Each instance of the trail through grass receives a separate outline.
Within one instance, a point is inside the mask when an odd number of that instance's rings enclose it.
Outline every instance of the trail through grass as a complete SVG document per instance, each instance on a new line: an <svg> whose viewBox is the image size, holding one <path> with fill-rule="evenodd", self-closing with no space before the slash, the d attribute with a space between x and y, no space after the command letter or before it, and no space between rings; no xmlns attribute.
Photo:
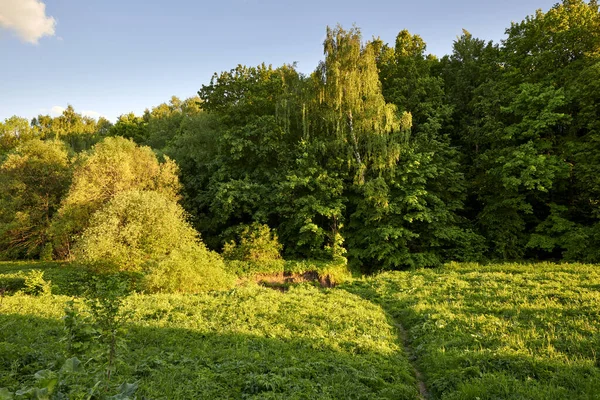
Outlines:
<svg viewBox="0 0 600 400"><path fill-rule="evenodd" d="M127 326L128 346L118 367L117 380L140 383L138 395L153 399L226 398L263 399L470 399L475 400L520 399L600 399L600 269L593 265L518 264L483 266L475 264L452 264L440 269L385 273L324 290L307 284L292 287L285 293L251 284L224 292L194 295L131 295L125 305L133 315ZM11 292L5 295L0 306L0 386L15 390L31 381L33 374L40 369L59 367L64 360L63 303L80 292L88 277L69 266L54 264L0 264L0 281L22 286L25 271L39 267L52 282L53 295L37 297Z"/></svg>
<svg viewBox="0 0 600 400"><path fill-rule="evenodd" d="M540 264L534 265L503 265L487 267L471 264L453 264L443 269L388 273L346 286L347 290L381 305L389 315L400 322L406 329L409 345L416 357L416 364L423 374L432 399L600 399L600 366L598 356L600 352L600 274L597 266Z"/></svg>

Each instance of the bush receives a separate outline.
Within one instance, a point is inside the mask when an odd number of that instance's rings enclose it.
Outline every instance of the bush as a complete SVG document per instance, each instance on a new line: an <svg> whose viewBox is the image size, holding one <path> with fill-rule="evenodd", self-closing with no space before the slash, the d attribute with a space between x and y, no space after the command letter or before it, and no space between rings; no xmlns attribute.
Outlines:
<svg viewBox="0 0 600 400"><path fill-rule="evenodd" d="M225 244L223 251L223 257L228 261L228 265L230 269L239 275L266 274L283 273L284 262L280 254L282 247L278 240L277 235L271 232L271 229L266 225L254 223L253 224L240 227L237 241L231 241Z"/></svg>
<svg viewBox="0 0 600 400"><path fill-rule="evenodd" d="M50 228L56 255L60 258L70 258L74 240L88 227L92 215L120 193L137 190L142 191L156 191L173 200L177 201L180 187L178 179L178 169L175 163L168 159L162 164L150 148L137 146L133 141L122 138L109 138L95 145L89 152L83 153L75 164L72 184Z"/></svg>
<svg viewBox="0 0 600 400"><path fill-rule="evenodd" d="M320 282L327 286L334 286L351 280L353 276L352 272L347 263L328 261L305 260L297 261L292 260L290 261L286 261L284 268L286 274L295 275L301 275L307 273L316 273Z"/></svg>
<svg viewBox="0 0 600 400"><path fill-rule="evenodd" d="M75 259L98 272L139 272L144 275L142 286L149 291L190 292L223 288L234 282L225 274L223 261L219 255L208 250L200 240L196 231L185 221L185 212L176 202L157 192L128 191L118 194L101 209L93 215L88 227L83 233L74 250Z"/></svg>
<svg viewBox="0 0 600 400"><path fill-rule="evenodd" d="M23 292L32 295L44 295L51 294L51 282L45 280L43 271L34 269L27 272L24 279L24 287Z"/></svg>
<svg viewBox="0 0 600 400"><path fill-rule="evenodd" d="M46 243L42 249L42 250L40 254L40 261L49 262L53 260L53 247L51 243Z"/></svg>
<svg viewBox="0 0 600 400"><path fill-rule="evenodd" d="M163 292L172 293L176 292L187 293L195 293L216 290L222 290L230 288L234 285L235 277L227 273L222 259L218 254L207 250L196 245L187 250L183 249L178 249L172 252L170 257L155 263L145 276L142 286L147 292Z"/></svg>

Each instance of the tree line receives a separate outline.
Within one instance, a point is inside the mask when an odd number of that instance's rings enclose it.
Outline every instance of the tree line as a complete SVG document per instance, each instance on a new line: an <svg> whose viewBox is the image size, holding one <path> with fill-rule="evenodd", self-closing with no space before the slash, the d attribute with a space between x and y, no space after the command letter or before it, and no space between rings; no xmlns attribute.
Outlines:
<svg viewBox="0 0 600 400"><path fill-rule="evenodd" d="M311 75L300 74L294 66L241 66L215 75L192 99L174 98L139 115L123 114L115 123L83 117L69 107L58 117L41 116L30 121L13 116L0 125L0 250L5 258L69 257L72 242L80 239L90 221L102 222L92 217L100 208L103 189L111 200L122 185L140 190L165 191L185 208L187 217L209 249L219 251L251 226L267 226L276 233L285 258L347 261L364 271L434 266L449 260L463 261L541 259L595 262L600 260L600 18L597 1L564 0L546 12L539 11L510 26L502 43L484 42L466 31L454 41L452 53L441 58L430 55L422 38L403 29L391 45L377 38L364 42L359 28L327 28L323 59ZM124 165L110 154L96 156L115 136L130 140L111 144L146 156L132 158L124 173L106 165ZM157 204L131 197L128 201ZM111 179L110 191L103 182Z"/></svg>

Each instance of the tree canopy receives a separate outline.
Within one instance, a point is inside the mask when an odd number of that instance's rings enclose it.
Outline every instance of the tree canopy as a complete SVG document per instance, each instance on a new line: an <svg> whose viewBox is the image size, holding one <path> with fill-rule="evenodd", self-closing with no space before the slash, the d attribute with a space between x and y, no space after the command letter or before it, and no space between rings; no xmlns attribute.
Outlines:
<svg viewBox="0 0 600 400"><path fill-rule="evenodd" d="M440 58L428 53L424 38L402 28L391 45L378 38L364 41L359 28L326 28L322 60L311 74L303 75L292 65L238 66L215 75L194 97L182 100L175 97L140 114L123 113L114 124L80 115L70 105L59 117L39 116L30 121L14 116L0 124L1 219L0 250L5 257L37 257L51 238L55 257L66 258L94 215L123 193L152 192L182 205L209 249L220 251L248 226L260 226L278 237L277 248L285 258L333 260L369 271L438 265L448 260L521 259L600 261L600 108L600 15L597 1L564 0L545 12L540 10L509 26L501 43L484 42L465 30L454 42L452 53Z"/></svg>

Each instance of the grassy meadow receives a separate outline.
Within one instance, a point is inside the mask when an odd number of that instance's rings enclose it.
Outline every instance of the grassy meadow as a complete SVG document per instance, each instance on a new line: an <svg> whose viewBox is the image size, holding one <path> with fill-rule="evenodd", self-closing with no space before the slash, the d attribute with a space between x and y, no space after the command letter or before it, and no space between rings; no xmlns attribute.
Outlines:
<svg viewBox="0 0 600 400"><path fill-rule="evenodd" d="M397 332L380 306L344 290L318 288L308 285L290 288L286 293L250 284L229 291L197 295L151 295L133 294L126 299L125 307L132 315L127 325L127 347L117 371L119 381L139 382L138 397L170 399L215 398L297 398L412 399L417 397L417 386L408 360L397 338ZM3 297L0 313L0 386L16 390L29 380L36 371L51 367L59 368L64 359L63 327L64 303L70 298L64 295L34 296L16 294ZM48 270L48 276L59 277L62 267L54 266ZM14 275L15 265L3 264L2 269Z"/></svg>
<svg viewBox="0 0 600 400"><path fill-rule="evenodd" d="M442 269L385 273L373 278L350 285L347 290L381 305L389 316L406 327L408 345L414 353L415 363L424 376L431 399L600 399L600 273L596 266L571 264L496 265L484 267L476 264L451 264Z"/></svg>
<svg viewBox="0 0 600 400"><path fill-rule="evenodd" d="M594 265L563 264L502 265L448 264L444 268L385 273L371 277L352 280L331 289L308 283L293 285L286 291L265 288L250 282L227 291L195 295L133 293L125 299L123 307L129 316L124 324L126 345L121 351L113 382L137 382L135 397L152 399L231 398L258 399L420 399L600 399L600 273ZM1 263L0 284L8 288L0 302L0 386L14 392L33 383L36 371L47 369L58 370L67 358L63 317L66 301L79 298L77 282L85 282L86 275L65 264ZM22 292L23 274L34 268L44 270L44 278L51 281L52 294L34 296ZM93 386L93 377L82 376L83 384Z"/></svg>

